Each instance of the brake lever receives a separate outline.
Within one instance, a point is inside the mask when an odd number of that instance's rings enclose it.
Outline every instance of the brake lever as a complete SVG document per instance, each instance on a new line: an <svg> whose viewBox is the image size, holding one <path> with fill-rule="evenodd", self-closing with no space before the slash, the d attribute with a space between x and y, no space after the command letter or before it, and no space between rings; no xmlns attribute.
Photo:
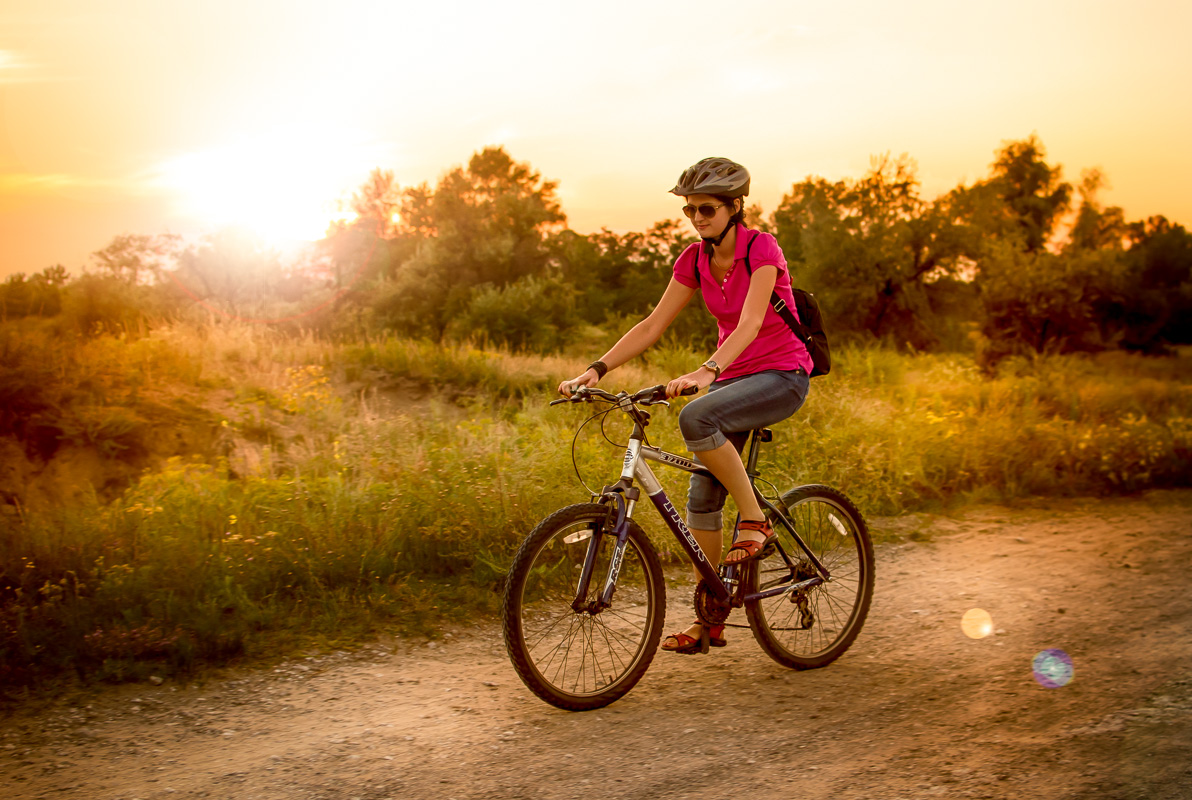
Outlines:
<svg viewBox="0 0 1192 800"><path fill-rule="evenodd" d="M650 395L637 401L642 405L663 405L669 408L671 403L665 398L665 386L661 385L653 387ZM689 396L697 394L699 390L697 386L689 386L680 391L680 396Z"/></svg>
<svg viewBox="0 0 1192 800"><path fill-rule="evenodd" d="M577 402L590 401L591 396L589 391L589 387L585 386L580 386L571 396L551 401L549 404L551 406L562 403L573 403Z"/></svg>

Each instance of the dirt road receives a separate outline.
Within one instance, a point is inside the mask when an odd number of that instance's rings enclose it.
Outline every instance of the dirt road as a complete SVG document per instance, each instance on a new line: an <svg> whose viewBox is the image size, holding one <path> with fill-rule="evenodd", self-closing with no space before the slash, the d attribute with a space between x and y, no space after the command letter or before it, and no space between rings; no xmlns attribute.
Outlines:
<svg viewBox="0 0 1192 800"><path fill-rule="evenodd" d="M7 798L250 798L300 800L415 798L674 798L743 795L753 798L1192 798L1192 492L1167 492L1129 500L1051 502L1047 507L978 509L953 518L873 519L873 527L922 539L878 546L877 591L867 625L851 651L829 668L797 674L765 658L746 629L729 629L729 646L705 656L659 655L645 678L626 698L603 710L576 715L544 706L521 685L507 662L495 622L432 643L401 641L355 653L306 658L266 672L241 673L194 687L166 683L98 690L0 718L0 794ZM1062 648L1075 665L1071 682L1046 689L1032 677L1036 653ZM971 640L960 629L962 614L976 607L990 612L996 634ZM670 593L668 631L689 619L687 585Z"/></svg>

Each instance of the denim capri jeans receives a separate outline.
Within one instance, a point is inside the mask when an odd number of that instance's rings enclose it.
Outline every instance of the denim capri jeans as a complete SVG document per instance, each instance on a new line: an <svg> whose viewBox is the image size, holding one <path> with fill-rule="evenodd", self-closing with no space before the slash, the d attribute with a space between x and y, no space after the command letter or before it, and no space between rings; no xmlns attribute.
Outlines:
<svg viewBox="0 0 1192 800"><path fill-rule="evenodd" d="M706 394L688 403L680 413L679 424L687 448L698 456L698 452L716 449L729 440L741 452L751 430L773 425L792 416L804 404L809 388L809 376L801 369L787 371L769 370L713 383ZM710 476L691 474L687 510L687 527L702 530L721 530L723 525L722 510L728 493L720 482Z"/></svg>

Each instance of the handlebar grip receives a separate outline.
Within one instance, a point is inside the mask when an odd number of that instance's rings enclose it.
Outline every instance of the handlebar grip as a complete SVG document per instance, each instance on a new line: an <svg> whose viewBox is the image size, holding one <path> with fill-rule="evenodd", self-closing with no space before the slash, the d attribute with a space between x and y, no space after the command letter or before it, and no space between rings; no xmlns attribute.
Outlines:
<svg viewBox="0 0 1192 800"><path fill-rule="evenodd" d="M679 395L687 396L694 395L699 392L699 388L696 386L688 386L681 391Z"/></svg>

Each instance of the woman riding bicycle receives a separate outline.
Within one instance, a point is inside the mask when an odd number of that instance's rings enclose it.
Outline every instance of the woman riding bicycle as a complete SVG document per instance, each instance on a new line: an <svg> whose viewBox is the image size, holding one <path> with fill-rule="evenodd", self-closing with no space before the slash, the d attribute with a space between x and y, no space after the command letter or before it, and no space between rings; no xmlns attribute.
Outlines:
<svg viewBox="0 0 1192 800"><path fill-rule="evenodd" d="M743 166L724 158L706 158L684 171L671 192L686 199L683 209L703 241L689 246L676 260L672 278L656 307L581 375L559 385L559 392L569 397L580 386L594 387L605 374L635 357L655 343L699 289L719 328L718 347L708 360L694 370L667 383L667 397L677 397L686 387L710 388L708 393L690 402L680 413L680 427L686 445L716 478L692 475L688 493L687 524L714 567L721 561L722 512L727 490L737 504L741 520L724 563L741 563L760 556L774 534L755 497L739 453L750 431L775 424L793 415L806 399L812 362L805 346L770 305L772 291L794 310L790 278L784 256L773 236L744 227L744 197L748 195L750 175ZM668 636L661 645L664 650L685 653L700 652L701 624L697 621L685 630ZM723 624L708 629L711 645L724 647ZM747 251L752 273L745 268Z"/></svg>

